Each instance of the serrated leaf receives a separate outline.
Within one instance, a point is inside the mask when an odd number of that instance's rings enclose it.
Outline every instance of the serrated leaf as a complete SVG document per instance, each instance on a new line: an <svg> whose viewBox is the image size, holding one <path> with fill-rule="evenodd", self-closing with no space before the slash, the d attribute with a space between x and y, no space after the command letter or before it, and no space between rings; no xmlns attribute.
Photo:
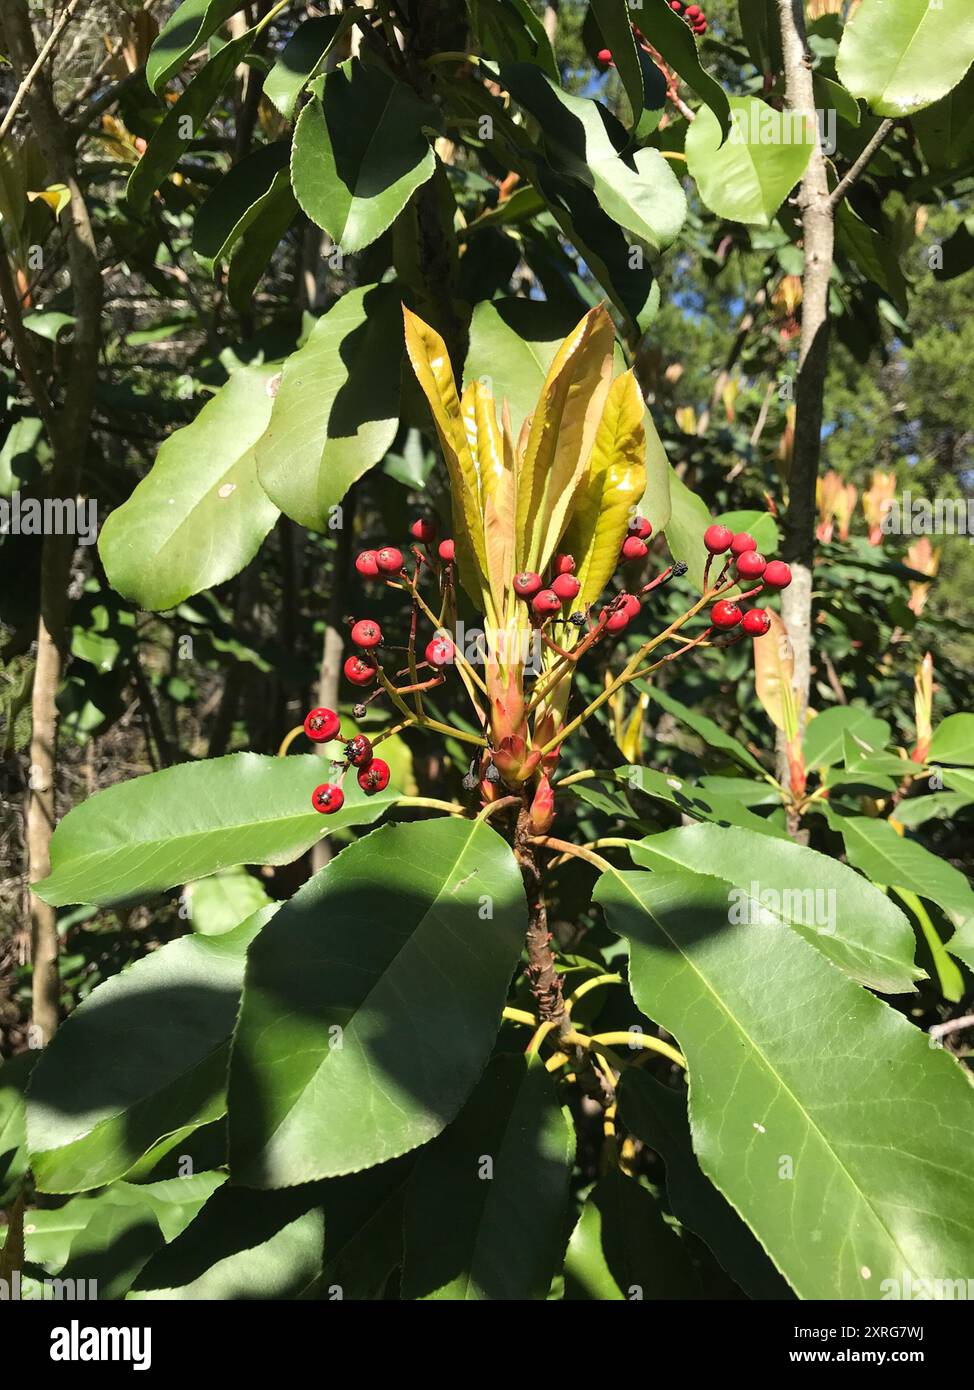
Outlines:
<svg viewBox="0 0 974 1390"><path fill-rule="evenodd" d="M485 822L445 819L386 827L344 850L282 909L249 958L243 1004L234 1040L230 1078L230 1166L234 1181L257 1187L281 1187L361 1170L408 1152L436 1136L454 1117L475 1086L494 1043L507 989L526 930L526 906L519 872L510 847ZM483 902L490 902L492 916L482 915Z"/></svg>
<svg viewBox="0 0 974 1390"><path fill-rule="evenodd" d="M866 100L876 115L899 118L920 110L945 97L963 78L974 60L974 13L965 0L939 0L936 5L927 0L863 0L844 27L836 61L838 77L853 96Z"/></svg>
<svg viewBox="0 0 974 1390"><path fill-rule="evenodd" d="M348 30L362 12L358 6L352 6L339 15L325 15L308 19L300 23L285 45L265 79L262 93L287 120L292 119L300 96L307 86L323 69L329 54L335 44Z"/></svg>
<svg viewBox="0 0 974 1390"><path fill-rule="evenodd" d="M723 888L702 875L604 873L595 892L612 928L630 941L630 979L637 1006L677 1038L689 1064L691 1127L701 1169L743 1217L800 1297L851 1300L922 1296L902 1288L966 1277L974 1228L974 1181L968 1164L974 1093L963 1069L901 1015L848 979L794 932L729 924Z"/></svg>
<svg viewBox="0 0 974 1390"><path fill-rule="evenodd" d="M496 1300L544 1299L561 1260L565 1243L569 1185L575 1148L574 1131L557 1098L554 1083L538 1057L504 1054L494 1058L461 1112L442 1136L420 1153L409 1186L406 1205L402 1297L407 1299Z"/></svg>
<svg viewBox="0 0 974 1390"><path fill-rule="evenodd" d="M181 764L110 786L75 806L58 825L51 843L51 875L36 886L40 896L51 904L116 902L150 895L240 864L280 864L292 862L325 833L375 821L395 801L397 793L391 788L368 797L350 780L342 809L325 818L311 807L311 792L322 779L323 763L312 754L282 758L241 752L204 762Z"/></svg>
<svg viewBox="0 0 974 1390"><path fill-rule="evenodd" d="M715 877L723 886L725 919L730 923L744 921L757 933L790 928L855 981L888 993L912 992L923 973L914 966L915 939L909 923L901 910L871 883L837 860L789 840L760 837L747 830L703 824L664 832L633 843L630 852L639 865L665 871L674 866Z"/></svg>
<svg viewBox="0 0 974 1390"><path fill-rule="evenodd" d="M226 20L243 7L243 0L183 0L169 18L151 47L146 64L146 80L151 89L159 94L169 80Z"/></svg>
<svg viewBox="0 0 974 1390"><path fill-rule="evenodd" d="M313 98L302 110L295 129L291 166L294 193L303 210L348 255L371 244L396 219L414 190L433 176L436 158L422 127L436 124L436 112L409 88L378 67L366 67L356 58L325 75L321 99Z"/></svg>
<svg viewBox="0 0 974 1390"><path fill-rule="evenodd" d="M174 432L161 447L153 467L125 503L110 514L100 533L98 548L110 584L125 597L150 610L172 609L185 599L233 576L248 563L277 519L278 510L258 481L255 448L271 417L270 383L279 368L265 365L239 367L190 424Z"/></svg>
<svg viewBox="0 0 974 1390"><path fill-rule="evenodd" d="M232 932L211 939L192 935L170 942L102 983L76 1008L46 1048L32 1078L28 1099L27 1130L32 1167L39 1190L53 1192L85 1191L119 1179L168 1135L176 1140L226 1113L225 1086L229 1040L238 1006L247 945L274 910L267 907Z"/></svg>
<svg viewBox="0 0 974 1390"><path fill-rule="evenodd" d="M822 768L836 766L843 761L846 733L852 733L864 739L874 747L885 747L891 735L890 726L862 707L854 706L834 706L819 713L808 723L804 740L805 763L808 767Z"/></svg>
<svg viewBox="0 0 974 1390"><path fill-rule="evenodd" d="M288 516L313 530L328 532L332 521L332 509L341 501L351 484L380 461L394 440L399 420L400 374L403 354L399 297L394 285L373 285L347 291L315 324L306 343L286 360L267 426L254 451L259 479L268 496Z"/></svg>

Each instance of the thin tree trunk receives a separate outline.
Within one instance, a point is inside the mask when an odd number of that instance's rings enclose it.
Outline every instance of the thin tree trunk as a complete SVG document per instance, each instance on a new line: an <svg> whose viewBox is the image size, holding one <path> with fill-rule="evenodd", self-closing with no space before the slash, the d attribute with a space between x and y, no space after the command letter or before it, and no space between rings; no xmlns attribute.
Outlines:
<svg viewBox="0 0 974 1390"><path fill-rule="evenodd" d="M73 137L54 102L48 69L38 71L24 101L47 166L49 179L66 185L70 199L60 222L67 250L75 316L74 335L62 406L51 423L53 465L49 480L50 496L75 499L79 490L95 395L101 337L102 284L93 229L79 182ZM27 846L31 884L50 872L50 842L54 827L58 716L56 698L66 658L67 597L74 549L74 537L49 535L43 539L37 654L32 702L30 794L27 819ZM33 968L32 1043L46 1045L57 1028L59 1008L58 945L56 911L30 893ZM22 81L38 57L26 0L6 0L3 17L5 43L18 78Z"/></svg>
<svg viewBox="0 0 974 1390"><path fill-rule="evenodd" d="M811 67L807 55L803 0L778 0L788 107L805 115L815 132L815 145L800 188L804 257L802 320L796 395L795 440L789 479L788 504L784 519L783 555L792 568L792 585L782 593L782 615L790 636L794 655L794 685L800 728L804 727L808 704L811 666L812 576L815 540L816 486L820 464L825 382L830 332L829 287L834 255L834 210L831 204L826 160L819 136ZM789 775L782 734L778 737L778 780L787 786Z"/></svg>

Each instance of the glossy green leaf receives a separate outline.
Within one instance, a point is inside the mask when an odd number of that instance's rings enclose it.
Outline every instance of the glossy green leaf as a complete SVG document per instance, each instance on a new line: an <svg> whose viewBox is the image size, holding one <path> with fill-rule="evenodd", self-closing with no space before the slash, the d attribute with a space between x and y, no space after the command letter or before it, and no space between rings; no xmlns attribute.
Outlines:
<svg viewBox="0 0 974 1390"><path fill-rule="evenodd" d="M654 685L639 680L635 688L648 690L653 702L672 715L704 741L709 748L724 755L750 771L763 774L764 768L745 746L728 734L712 720L687 706L665 691Z"/></svg>
<svg viewBox="0 0 974 1390"><path fill-rule="evenodd" d="M239 313L253 312L253 297L259 282L280 243L300 211L291 187L290 169L278 172L267 191L260 199L253 218L232 250L227 275L227 294L232 307Z"/></svg>
<svg viewBox="0 0 974 1390"><path fill-rule="evenodd" d="M268 496L291 518L312 529L327 532L333 520L331 509L340 503L350 485L381 460L395 438L399 417L400 373L403 350L402 320L399 293L393 284L350 289L317 321L305 345L287 359L268 425L255 450L259 479Z"/></svg>
<svg viewBox="0 0 974 1390"><path fill-rule="evenodd" d="M146 80L153 92L160 93L168 81L206 42L231 16L243 7L243 0L183 0L168 19L152 46L146 64Z"/></svg>
<svg viewBox="0 0 974 1390"><path fill-rule="evenodd" d="M814 146L815 133L789 111L780 112L756 97L731 98L732 129L723 145L718 120L708 109L701 110L686 136L687 167L705 204L719 216L729 220L762 227L769 227L779 207L802 177Z"/></svg>
<svg viewBox="0 0 974 1390"><path fill-rule="evenodd" d="M350 27L361 10L359 6L352 6L340 15L325 15L308 19L300 23L281 51L264 82L263 94L287 120L292 119L301 94L307 86L323 69L329 53L335 44Z"/></svg>
<svg viewBox="0 0 974 1390"><path fill-rule="evenodd" d="M667 63L708 107L724 136L729 133L731 117L728 99L720 84L700 65L698 40L684 20L659 0L652 0L638 11L633 6L633 17L646 37Z"/></svg>
<svg viewBox="0 0 974 1390"><path fill-rule="evenodd" d="M914 966L915 937L902 911L872 884L832 857L784 839L771 839L747 830L704 824L663 832L632 844L631 853L638 864L663 871L677 866L719 879L724 888L727 921L749 923L755 931L789 926L854 980L887 993L911 992L924 973Z"/></svg>
<svg viewBox="0 0 974 1390"><path fill-rule="evenodd" d="M832 767L843 762L846 732L851 732L875 748L886 748L891 735L890 726L863 708L856 706L835 706L824 710L809 721L804 740L805 765L810 768Z"/></svg>
<svg viewBox="0 0 974 1390"><path fill-rule="evenodd" d="M837 118L854 127L858 127L861 122L861 113L857 101L841 84L826 77L816 69L813 73L813 89L817 111L828 113L834 112Z"/></svg>
<svg viewBox="0 0 974 1390"><path fill-rule="evenodd" d="M493 1059L467 1103L443 1135L420 1153L410 1184L406 1206L402 1296L407 1299L492 1300L544 1299L561 1262L567 1231L568 1189L575 1149L574 1129L558 1101L554 1082L537 1056L530 1060L520 1054L502 1054Z"/></svg>
<svg viewBox="0 0 974 1390"><path fill-rule="evenodd" d="M845 817L829 813L829 823L842 834L849 861L877 884L912 891L940 906L959 930L974 920L974 891L964 874L914 840L900 836L888 821L860 816Z"/></svg>
<svg viewBox="0 0 974 1390"><path fill-rule="evenodd" d="M310 100L300 114L295 130L292 157L292 180L295 195L304 212L330 235L345 254L353 254L372 242L393 223L414 190L433 176L435 157L423 128L436 125L437 114L408 87L377 67L366 67L356 58L326 75L321 99Z"/></svg>
<svg viewBox="0 0 974 1390"><path fill-rule="evenodd" d="M347 782L343 809L325 818L311 807L311 792L324 777L322 760L311 754L280 758L241 752L204 762L182 764L108 787L74 807L59 824L52 841L50 877L37 886L41 896L51 904L115 902L150 895L240 864L281 864L293 861L325 833L377 820L397 797L393 789L367 797L354 781Z"/></svg>
<svg viewBox="0 0 974 1390"><path fill-rule="evenodd" d="M558 66L543 22L531 7L530 0L465 0L472 34L476 37L478 47L488 56L499 61L510 62L523 61L533 63L556 81L559 76Z"/></svg>
<svg viewBox="0 0 974 1390"><path fill-rule="evenodd" d="M689 581L698 589L702 588L704 568L707 554L702 542L703 533L713 520L712 514L701 498L691 491L679 476L672 474L670 480L671 513L665 528L665 538L673 559L687 564Z"/></svg>
<svg viewBox="0 0 974 1390"><path fill-rule="evenodd" d="M414 1149L437 1135L452 1120L478 1080L494 1042L507 989L526 930L526 907L519 872L510 847L488 824L452 818L383 828L343 851L284 907L250 955L243 1003L234 1042L230 1079L230 1165L234 1181L257 1187L286 1186L363 1169Z"/></svg>
<svg viewBox="0 0 974 1390"><path fill-rule="evenodd" d="M540 70L523 64L502 65L499 76L514 98L539 121L548 158L554 170L590 189L604 212L622 228L662 250L678 236L686 217L686 198L676 174L657 149L625 150L626 131L604 106L592 100L571 95L543 75Z"/></svg>
<svg viewBox="0 0 974 1390"><path fill-rule="evenodd" d="M239 64L243 61L254 38L254 30L249 30L244 34L228 42L197 72L174 104L169 107L163 120L155 131L130 176L126 188L126 198L133 211L147 213L153 195L174 168L182 155L199 133L203 123Z"/></svg>
<svg viewBox="0 0 974 1390"><path fill-rule="evenodd" d="M27 1168L25 1087L40 1051L29 1051L7 1059L0 1063L0 1208L13 1204Z"/></svg>
<svg viewBox="0 0 974 1390"><path fill-rule="evenodd" d="M875 114L894 118L909 115L941 99L964 78L974 59L974 9L964 0L863 0L844 28L836 62L839 79L855 97L866 100Z"/></svg>
<svg viewBox="0 0 974 1390"><path fill-rule="evenodd" d="M114 1183L96 1197L76 1197L59 1210L32 1212L31 1231L24 1241L27 1257L53 1273L75 1281L94 1281L100 1300L122 1298L152 1255L189 1225L205 1202L227 1178L223 1172L208 1172L149 1184Z"/></svg>
<svg viewBox="0 0 974 1390"><path fill-rule="evenodd" d="M101 984L75 1009L47 1047L33 1075L28 1100L27 1129L32 1168L40 1191L54 1192L86 1191L121 1178L166 1136L178 1139L225 1113L225 1085L229 1039L238 1007L247 945L275 909L267 908L222 937L188 936L172 941Z"/></svg>
<svg viewBox="0 0 974 1390"><path fill-rule="evenodd" d="M702 1238L726 1271L752 1299L763 1300L789 1298L791 1293L746 1225L701 1171L693 1152L686 1096L654 1079L643 1068L631 1067L623 1071L617 1093L620 1120L629 1132L658 1153L666 1165L666 1188L671 1209L681 1224Z"/></svg>
<svg viewBox="0 0 974 1390"><path fill-rule="evenodd" d="M626 0L591 0L591 7L605 46L610 50L630 106L630 127L636 126L642 113L644 94L642 70L638 52L632 31L632 21Z"/></svg>
<svg viewBox="0 0 974 1390"><path fill-rule="evenodd" d="M565 1299L604 1301L683 1300L700 1298L703 1292L683 1242L664 1218L660 1203L640 1182L613 1169L600 1180L589 1195L569 1242L565 1263Z"/></svg>
<svg viewBox="0 0 974 1390"><path fill-rule="evenodd" d="M966 168L974 157L974 69L971 69L961 83L938 102L915 115L911 122L928 168L935 172L943 172L949 179L952 173Z"/></svg>
<svg viewBox="0 0 974 1390"><path fill-rule="evenodd" d="M974 766L974 713L960 713L948 716L939 724L934 733L927 762L952 764L969 767Z"/></svg>
<svg viewBox="0 0 974 1390"><path fill-rule="evenodd" d="M746 1221L800 1298L849 1300L923 1296L914 1291L919 1281L966 1279L974 1230L974 1177L968 1160L974 1115L974 1091L963 1069L900 1014L844 976L795 932L728 923L725 888L712 878L683 872L653 874L603 873L595 893L613 930L629 939L631 988L639 1009L675 1036L689 1063L692 1140L701 1168Z"/></svg>
<svg viewBox="0 0 974 1390"><path fill-rule="evenodd" d="M259 880L241 867L233 867L197 881L187 887L184 894L188 907L188 918L193 930L206 936L220 935L231 930L271 901Z"/></svg>
<svg viewBox="0 0 974 1390"><path fill-rule="evenodd" d="M277 519L278 510L258 481L254 447L271 419L272 381L278 368L266 366L240 366L190 424L174 432L160 448L155 464L125 503L113 511L102 528L97 545L110 583L119 593L146 609L164 610L233 576L248 563Z"/></svg>
<svg viewBox="0 0 974 1390"><path fill-rule="evenodd" d="M636 823L640 821L638 798L631 802L623 793L623 788L631 793L642 794L672 807L684 816L725 826L736 826L780 838L787 838L787 833L782 825L754 814L742 800L732 794L708 791L700 785L654 769L633 764L615 769L605 774L607 781L584 781L572 784L570 790L582 800Z"/></svg>
<svg viewBox="0 0 974 1390"><path fill-rule="evenodd" d="M196 216L193 227L193 249L211 275L218 262L226 260L232 249L259 214L279 175L287 170L290 146L286 140L258 147L230 169L204 201Z"/></svg>

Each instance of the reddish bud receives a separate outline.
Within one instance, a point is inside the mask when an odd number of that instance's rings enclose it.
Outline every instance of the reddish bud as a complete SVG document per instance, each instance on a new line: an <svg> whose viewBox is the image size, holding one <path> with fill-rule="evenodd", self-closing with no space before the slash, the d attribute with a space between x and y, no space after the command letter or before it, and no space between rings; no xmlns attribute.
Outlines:
<svg viewBox="0 0 974 1390"><path fill-rule="evenodd" d="M532 833L536 835L546 835L550 829L554 819L554 793L549 780L547 776L542 776L539 781L531 803L529 814Z"/></svg>

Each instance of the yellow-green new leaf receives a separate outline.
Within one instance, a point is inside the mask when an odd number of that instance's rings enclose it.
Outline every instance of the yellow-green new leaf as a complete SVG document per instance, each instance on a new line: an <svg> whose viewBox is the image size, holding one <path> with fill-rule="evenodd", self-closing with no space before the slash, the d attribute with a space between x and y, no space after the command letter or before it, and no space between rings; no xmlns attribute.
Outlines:
<svg viewBox="0 0 974 1390"><path fill-rule="evenodd" d="M577 601L580 607L593 603L601 593L618 564L620 550L633 509L638 505L645 486L645 434L643 420L644 406L632 371L615 379L608 395L586 473L576 498L573 516L562 547L576 559L576 576L582 587Z"/></svg>
<svg viewBox="0 0 974 1390"><path fill-rule="evenodd" d="M789 743L794 742L798 733L797 711L794 692L794 660L789 635L781 618L774 611L769 611L771 626L767 634L755 643L755 686L759 701L775 727L782 731Z"/></svg>

